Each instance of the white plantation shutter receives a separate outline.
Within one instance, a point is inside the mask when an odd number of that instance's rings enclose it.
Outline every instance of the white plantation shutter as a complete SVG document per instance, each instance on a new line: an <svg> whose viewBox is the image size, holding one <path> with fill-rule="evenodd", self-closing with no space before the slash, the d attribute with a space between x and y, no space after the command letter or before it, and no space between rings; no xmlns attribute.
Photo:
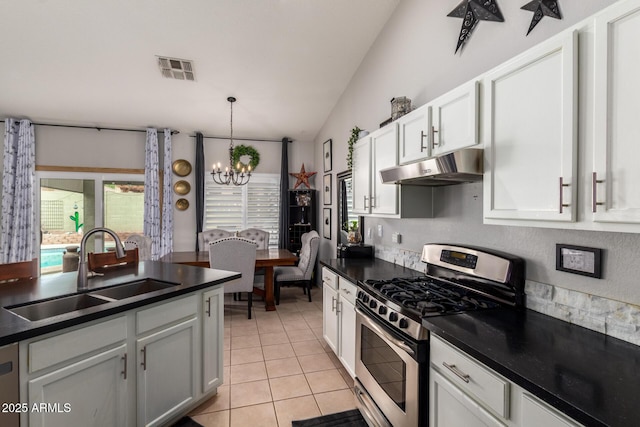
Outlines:
<svg viewBox="0 0 640 427"><path fill-rule="evenodd" d="M230 231L238 231L248 228L257 228L270 232L270 247L277 247L279 232L278 222L279 214L279 188L280 176L276 174L253 174L249 184L242 186L221 186L214 183L211 179L205 180L205 208L204 229L221 228Z"/></svg>

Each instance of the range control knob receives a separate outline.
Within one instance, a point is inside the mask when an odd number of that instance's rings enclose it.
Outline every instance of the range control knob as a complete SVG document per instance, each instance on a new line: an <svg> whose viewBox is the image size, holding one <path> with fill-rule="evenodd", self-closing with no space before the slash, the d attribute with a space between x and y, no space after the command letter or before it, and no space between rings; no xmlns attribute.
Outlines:
<svg viewBox="0 0 640 427"><path fill-rule="evenodd" d="M362 291L358 291L357 294L357 299L362 299L363 292Z"/></svg>
<svg viewBox="0 0 640 427"><path fill-rule="evenodd" d="M407 318L401 318L399 322L399 327L403 329L406 329L409 325L407 320L405 319Z"/></svg>
<svg viewBox="0 0 640 427"><path fill-rule="evenodd" d="M369 296L365 294L362 295L362 300L365 304L369 302Z"/></svg>
<svg viewBox="0 0 640 427"><path fill-rule="evenodd" d="M377 303L376 300L372 299L369 304L369 307L373 309L375 309L377 307Z"/></svg>
<svg viewBox="0 0 640 427"><path fill-rule="evenodd" d="M387 312L387 307L383 306L380 306L378 310L378 313L381 315L385 315Z"/></svg>
<svg viewBox="0 0 640 427"><path fill-rule="evenodd" d="M398 320L398 316L397 313L393 312L392 311L389 315L389 320L392 322L396 322Z"/></svg>

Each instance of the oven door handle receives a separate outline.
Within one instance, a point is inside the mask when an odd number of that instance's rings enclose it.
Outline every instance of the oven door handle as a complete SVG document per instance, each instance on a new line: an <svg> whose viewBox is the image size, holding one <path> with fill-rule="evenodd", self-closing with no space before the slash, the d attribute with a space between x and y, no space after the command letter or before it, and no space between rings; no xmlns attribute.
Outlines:
<svg viewBox="0 0 640 427"><path fill-rule="evenodd" d="M362 320L366 323L368 327L375 331L378 334L391 343L395 345L410 355L415 357L415 351L411 348L403 341L396 338L391 335L374 322L370 320L366 313L360 309L356 307L356 312L362 316Z"/></svg>

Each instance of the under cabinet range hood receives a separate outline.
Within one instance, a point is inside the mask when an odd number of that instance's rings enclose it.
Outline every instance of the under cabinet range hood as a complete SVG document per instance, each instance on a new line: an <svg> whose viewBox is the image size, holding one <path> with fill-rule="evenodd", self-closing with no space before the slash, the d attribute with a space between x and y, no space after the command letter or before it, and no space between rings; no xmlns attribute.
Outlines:
<svg viewBox="0 0 640 427"><path fill-rule="evenodd" d="M483 149L468 148L414 163L383 169L379 171L382 183L391 184L433 186L443 186L483 180Z"/></svg>

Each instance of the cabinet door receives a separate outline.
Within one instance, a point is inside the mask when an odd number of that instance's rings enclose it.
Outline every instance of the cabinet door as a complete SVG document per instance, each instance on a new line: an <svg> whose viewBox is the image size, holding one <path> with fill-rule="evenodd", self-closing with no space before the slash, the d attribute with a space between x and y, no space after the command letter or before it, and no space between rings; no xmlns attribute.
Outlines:
<svg viewBox="0 0 640 427"><path fill-rule="evenodd" d="M166 419L183 410L195 399L196 391L196 331L197 319L194 318L160 331L137 341L138 391L138 426L150 426L161 425Z"/></svg>
<svg viewBox="0 0 640 427"><path fill-rule="evenodd" d="M344 298L340 297L339 305L340 309L339 315L340 319L339 321L340 329L339 339L340 343L339 347L340 351L339 358L343 365L352 377L355 377L355 355L356 349L355 345L356 339L356 317L355 306Z"/></svg>
<svg viewBox="0 0 640 427"><path fill-rule="evenodd" d="M61 427L74 426L112 426L117 427L127 425L127 404L131 399L127 397L126 358L126 343L113 349L106 351L28 381L28 394L29 408L42 404L49 405L41 412L29 411L29 426Z"/></svg>
<svg viewBox="0 0 640 427"><path fill-rule="evenodd" d="M478 84L475 80L457 88L436 99L429 104L432 116L429 140L433 156L478 144Z"/></svg>
<svg viewBox="0 0 640 427"><path fill-rule="evenodd" d="M441 375L431 367L429 374L429 391L430 395L429 404L430 427L467 427L471 426L478 427L482 426L503 427L507 426L491 414L474 400Z"/></svg>
<svg viewBox="0 0 640 427"><path fill-rule="evenodd" d="M338 317L336 312L338 301L338 292L326 284L323 284L323 336L325 340L337 356L339 354L338 339L339 339L338 332Z"/></svg>
<svg viewBox="0 0 640 427"><path fill-rule="evenodd" d="M535 47L486 75L483 86L485 91L483 112L485 152L484 201L484 218L537 220L576 221L577 117L576 113L577 79L577 33L573 31L565 33Z"/></svg>
<svg viewBox="0 0 640 427"><path fill-rule="evenodd" d="M522 410L521 427L537 427L541 426L548 427L578 427L579 425L554 409L545 404L535 397L526 393L522 393Z"/></svg>
<svg viewBox="0 0 640 427"><path fill-rule="evenodd" d="M430 154L428 139L428 134L429 110L428 106L423 106L405 115L398 120L399 132L399 141L398 145L399 153L399 162L403 164L428 158Z"/></svg>
<svg viewBox="0 0 640 427"><path fill-rule="evenodd" d="M223 288L217 288L203 293L202 349L203 365L203 393L206 393L218 387L223 381L223 358L224 336L223 301Z"/></svg>
<svg viewBox="0 0 640 427"><path fill-rule="evenodd" d="M371 197L370 201L372 214L385 214L394 215L398 214L398 186L393 184L383 184L378 172L382 169L398 165L397 149L398 133L396 124L392 124L372 134L371 135L372 168L371 185Z"/></svg>
<svg viewBox="0 0 640 427"><path fill-rule="evenodd" d="M370 212L370 200L371 188L370 184L371 176L371 140L368 136L356 142L353 147L353 213L366 214Z"/></svg>
<svg viewBox="0 0 640 427"><path fill-rule="evenodd" d="M594 148L593 158L592 201L593 220L605 222L640 223L640 192L637 187L640 177L640 169L637 162L640 157L640 121L637 116L640 105L640 84L638 78L640 71L640 62L638 58L638 41L640 37L640 1L626 1L614 6L596 18L595 27Z"/></svg>

